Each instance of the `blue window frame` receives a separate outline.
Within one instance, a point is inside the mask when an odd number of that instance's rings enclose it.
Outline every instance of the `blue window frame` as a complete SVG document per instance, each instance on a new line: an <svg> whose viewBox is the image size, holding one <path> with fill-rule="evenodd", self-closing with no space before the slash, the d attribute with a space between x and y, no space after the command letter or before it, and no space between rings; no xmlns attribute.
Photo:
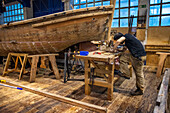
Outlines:
<svg viewBox="0 0 170 113"><path fill-rule="evenodd" d="M4 19L3 19L5 24L9 22L12 22L24 20L24 16L23 7L20 3L16 3L11 5L6 6L6 12L3 13L4 17Z"/></svg>
<svg viewBox="0 0 170 113"><path fill-rule="evenodd" d="M150 13L149 22L149 26L170 26L170 0L150 0Z"/></svg>
<svg viewBox="0 0 170 113"><path fill-rule="evenodd" d="M74 5L74 9L78 9L82 8L91 7L103 6L110 5L110 0L74 0L73 7Z"/></svg>
<svg viewBox="0 0 170 113"><path fill-rule="evenodd" d="M128 27L128 22L131 15L134 15L133 23L132 27L136 27L137 25L138 8L138 0L116 0L115 10L114 15L114 20L113 18L114 24L112 24L112 27Z"/></svg>
<svg viewBox="0 0 170 113"><path fill-rule="evenodd" d="M135 16L133 25L132 25L133 27L137 26L137 22L138 8L138 0L116 0L114 16L112 17L114 18L112 23L112 27L128 27L128 21L130 17L130 15L134 15ZM74 4L73 2L74 9L77 9L89 7L93 7L110 5L110 0L74 0ZM122 21L125 20L125 22Z"/></svg>

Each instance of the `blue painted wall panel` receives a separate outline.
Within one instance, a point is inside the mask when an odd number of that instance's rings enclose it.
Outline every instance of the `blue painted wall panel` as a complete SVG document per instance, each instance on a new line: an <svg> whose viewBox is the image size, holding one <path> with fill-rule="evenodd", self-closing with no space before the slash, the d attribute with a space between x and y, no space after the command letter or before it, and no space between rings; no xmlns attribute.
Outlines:
<svg viewBox="0 0 170 113"><path fill-rule="evenodd" d="M50 14L59 12L64 11L64 3L60 0L34 0L33 3L33 16L36 17L37 17Z"/></svg>

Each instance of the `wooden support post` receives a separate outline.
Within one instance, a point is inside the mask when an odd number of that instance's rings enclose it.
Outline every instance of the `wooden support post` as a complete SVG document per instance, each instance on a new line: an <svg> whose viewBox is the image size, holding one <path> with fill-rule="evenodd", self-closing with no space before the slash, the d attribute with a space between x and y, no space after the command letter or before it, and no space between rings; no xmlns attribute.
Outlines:
<svg viewBox="0 0 170 113"><path fill-rule="evenodd" d="M25 70L25 66L27 61L27 56L29 55L25 54L24 57L24 59L22 63L22 66L19 77L19 79L20 81L22 77L22 73L23 74Z"/></svg>
<svg viewBox="0 0 170 113"><path fill-rule="evenodd" d="M46 68L45 62L46 58L45 56L41 56L41 63L40 68Z"/></svg>
<svg viewBox="0 0 170 113"><path fill-rule="evenodd" d="M3 73L3 76L5 76L5 74L8 69L11 58L11 54L9 52L7 59Z"/></svg>
<svg viewBox="0 0 170 113"><path fill-rule="evenodd" d="M32 58L32 62L31 65L32 63L31 68L30 78L29 82L34 82L35 80L37 67L37 64L39 60L39 56L33 56Z"/></svg>
<svg viewBox="0 0 170 113"><path fill-rule="evenodd" d="M163 69L164 65L167 55L168 54L160 54L160 58L157 69L157 75L156 73L157 77L160 77L161 74Z"/></svg>
<svg viewBox="0 0 170 113"><path fill-rule="evenodd" d="M50 60L53 71L56 76L56 79L60 79L61 78L59 72L56 62L55 55L49 55L49 60Z"/></svg>
<svg viewBox="0 0 170 113"><path fill-rule="evenodd" d="M110 83L110 87L108 87L108 99L111 100L113 99L113 83L114 83L114 64L112 65L112 72L111 75L108 76L108 83ZM114 63L114 62L113 62Z"/></svg>
<svg viewBox="0 0 170 113"><path fill-rule="evenodd" d="M86 95L90 95L91 89L88 83L89 73L86 69L89 68L89 62L86 58L85 63L85 93Z"/></svg>

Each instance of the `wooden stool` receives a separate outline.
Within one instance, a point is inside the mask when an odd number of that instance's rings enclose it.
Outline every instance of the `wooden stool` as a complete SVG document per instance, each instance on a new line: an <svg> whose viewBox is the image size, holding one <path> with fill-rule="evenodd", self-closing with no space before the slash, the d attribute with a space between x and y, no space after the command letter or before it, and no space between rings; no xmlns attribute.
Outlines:
<svg viewBox="0 0 170 113"><path fill-rule="evenodd" d="M160 55L160 56L159 60L160 58L157 68L157 74L156 72L157 77L160 77L161 73L162 73L165 62L166 59L169 54L170 56L170 53L166 52L157 52L156 54Z"/></svg>

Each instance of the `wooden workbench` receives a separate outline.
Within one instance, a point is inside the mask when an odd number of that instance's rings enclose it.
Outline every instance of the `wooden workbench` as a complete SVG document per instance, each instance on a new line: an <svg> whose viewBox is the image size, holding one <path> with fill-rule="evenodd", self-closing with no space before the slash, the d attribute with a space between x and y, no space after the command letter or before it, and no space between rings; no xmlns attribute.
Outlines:
<svg viewBox="0 0 170 113"><path fill-rule="evenodd" d="M93 85L98 86L104 87L108 88L108 99L111 100L112 100L113 96L113 91L114 75L114 62L115 54L110 54L112 53L108 54L103 52L100 52L103 54L92 54L95 52L90 52L88 56L84 56L76 55L76 58L83 59L85 63L85 94L88 95L90 94L91 90L90 84L91 85L92 85L92 81L90 79L90 75L92 66L94 69L95 67L94 72L95 74L96 72L98 76L99 75L105 79L102 80L96 80L96 78L93 82ZM103 66L100 65L103 64Z"/></svg>

